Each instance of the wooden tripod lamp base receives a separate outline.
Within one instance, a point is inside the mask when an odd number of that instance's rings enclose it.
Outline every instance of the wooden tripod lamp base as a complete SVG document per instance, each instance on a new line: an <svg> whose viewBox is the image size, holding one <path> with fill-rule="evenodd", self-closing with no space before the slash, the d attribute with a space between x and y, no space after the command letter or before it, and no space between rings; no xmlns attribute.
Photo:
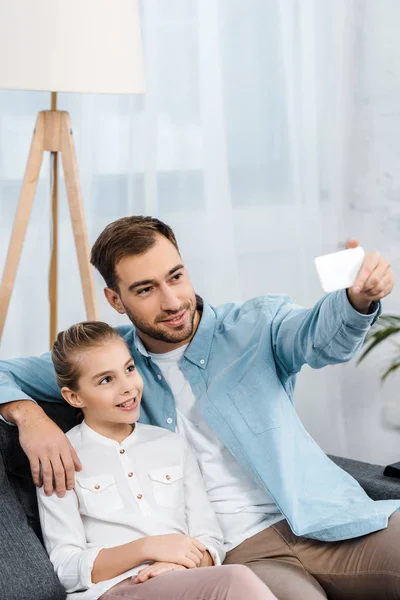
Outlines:
<svg viewBox="0 0 400 600"><path fill-rule="evenodd" d="M69 114L64 111L50 110L52 111L42 111L38 114L24 178L18 207L5 265L0 291L0 341L2 336L14 284L33 203L34 196L38 181L44 152L48 151L53 154L55 161L55 174L57 166L57 156L61 153L66 189L79 267L87 320L98 320L98 315L93 274L89 260L89 248L80 187L76 157ZM50 341L55 339L57 329L56 318L56 302L57 298L56 289L56 256L53 251L52 264L52 279L49 290L53 292L53 297L51 301L50 332ZM55 228L57 224L53 215L53 238ZM54 189L53 191L53 210L54 208ZM55 191L58 184L54 181Z"/></svg>

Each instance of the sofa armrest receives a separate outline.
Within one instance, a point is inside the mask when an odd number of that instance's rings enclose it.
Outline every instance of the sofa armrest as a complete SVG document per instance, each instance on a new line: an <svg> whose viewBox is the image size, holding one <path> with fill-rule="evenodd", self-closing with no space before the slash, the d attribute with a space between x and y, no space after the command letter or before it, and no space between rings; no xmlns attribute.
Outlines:
<svg viewBox="0 0 400 600"><path fill-rule="evenodd" d="M355 478L370 497L375 500L396 499L400 499L400 479L389 477L383 475L384 467L382 466L336 456L330 456L332 461Z"/></svg>

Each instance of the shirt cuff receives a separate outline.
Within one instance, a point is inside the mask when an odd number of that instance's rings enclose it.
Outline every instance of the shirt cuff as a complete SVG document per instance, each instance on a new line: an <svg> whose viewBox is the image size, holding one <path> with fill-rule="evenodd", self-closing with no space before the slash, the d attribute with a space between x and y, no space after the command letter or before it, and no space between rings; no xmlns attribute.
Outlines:
<svg viewBox="0 0 400 600"><path fill-rule="evenodd" d="M339 295L339 300L342 305L343 322L347 325L363 330L368 330L371 326L375 324L381 313L382 309L380 302L373 302L371 308L375 311L367 314L359 313L351 304L347 295L346 290L342 290L333 293Z"/></svg>
<svg viewBox="0 0 400 600"><path fill-rule="evenodd" d="M81 556L81 562L80 566L81 576L81 582L84 589L88 589L92 586L95 585L92 581L92 572L94 563L98 555L103 548L102 546L96 546L88 549L83 552Z"/></svg>
<svg viewBox="0 0 400 600"><path fill-rule="evenodd" d="M222 549L218 551L219 550L217 550L211 546L205 545L212 558L214 562L214 566L220 566L222 563L225 557L225 553Z"/></svg>
<svg viewBox="0 0 400 600"><path fill-rule="evenodd" d="M0 421L1 421L13 427L16 427L16 424L12 423L8 421L3 417L2 417L0 413Z"/></svg>

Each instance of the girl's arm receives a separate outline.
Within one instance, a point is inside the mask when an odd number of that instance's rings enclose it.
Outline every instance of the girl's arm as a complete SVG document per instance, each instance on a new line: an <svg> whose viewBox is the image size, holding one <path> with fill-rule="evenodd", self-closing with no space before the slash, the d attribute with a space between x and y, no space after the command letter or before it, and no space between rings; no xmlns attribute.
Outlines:
<svg viewBox="0 0 400 600"><path fill-rule="evenodd" d="M37 492L40 520L45 546L58 578L68 593L80 590L86 590L99 581L112 578L140 564L146 560L143 554L143 540L139 540L111 549L105 549L101 546L87 543L85 533L78 506L78 500L74 490L67 491L64 498L59 498L55 495L46 496L42 486ZM107 552L107 558L109 563L108 569L102 569L102 559L103 552ZM100 568L96 567L98 562Z"/></svg>
<svg viewBox="0 0 400 600"><path fill-rule="evenodd" d="M79 510L77 497L74 490L67 491L64 498L59 498L55 495L46 496L42 487L37 490L38 505L44 543L55 571L61 583L69 593L90 588L93 584L116 577L147 561L173 562L189 568L196 567L205 549L202 543L186 535L175 534L144 537L126 544L109 548L87 543L84 528Z"/></svg>
<svg viewBox="0 0 400 600"><path fill-rule="evenodd" d="M166 563L170 563L187 568L194 568L200 565L204 553L206 549L202 543L186 535L178 534L168 534L155 536L147 536L135 541L116 547L102 549L95 560L92 572L92 582L96 583L116 576L146 561L152 561Z"/></svg>
<svg viewBox="0 0 400 600"><path fill-rule="evenodd" d="M211 557L214 564L221 565L225 557L225 552L223 548L223 536L215 514L209 501L201 473L196 460L189 446L184 441L184 479L186 511L186 518L188 526L189 535L203 543ZM207 566L212 564L209 556L205 553L200 566Z"/></svg>

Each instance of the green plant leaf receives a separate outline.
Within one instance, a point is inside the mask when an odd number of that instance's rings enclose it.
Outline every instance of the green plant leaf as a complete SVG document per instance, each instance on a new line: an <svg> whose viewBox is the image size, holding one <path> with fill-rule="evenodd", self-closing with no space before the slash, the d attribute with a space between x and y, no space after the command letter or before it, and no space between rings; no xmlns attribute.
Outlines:
<svg viewBox="0 0 400 600"><path fill-rule="evenodd" d="M371 333L365 343L371 343L358 360L357 363L358 364L370 353L372 349L392 335L400 332L400 326L395 326L391 325L377 331Z"/></svg>
<svg viewBox="0 0 400 600"><path fill-rule="evenodd" d="M376 327L380 327L381 329L383 324L392 325L397 326L395 325L400 325L400 316L398 315L382 315L377 322L375 326Z"/></svg>
<svg viewBox="0 0 400 600"><path fill-rule="evenodd" d="M382 382L383 382L386 380L390 373L392 373L398 369L400 368L400 359L399 362L393 362L392 364L383 375L381 378Z"/></svg>
<svg viewBox="0 0 400 600"><path fill-rule="evenodd" d="M400 315L381 315L379 319L375 325L367 335L364 341L364 346L368 346L356 363L358 364L378 345L392 336L400 332ZM389 340L396 349L395 356L391 365L384 373L381 378L383 384L389 375L400 368L400 345L398 340Z"/></svg>

